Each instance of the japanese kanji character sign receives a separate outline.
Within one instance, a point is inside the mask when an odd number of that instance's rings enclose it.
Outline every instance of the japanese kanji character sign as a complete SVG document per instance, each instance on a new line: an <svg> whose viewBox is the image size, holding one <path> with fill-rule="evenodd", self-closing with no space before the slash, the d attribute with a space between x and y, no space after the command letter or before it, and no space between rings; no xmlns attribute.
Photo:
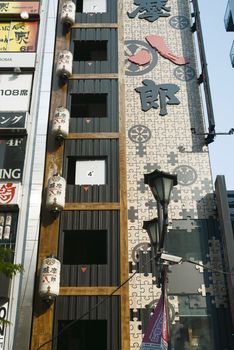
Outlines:
<svg viewBox="0 0 234 350"><path fill-rule="evenodd" d="M15 187L12 183L8 183L6 184L0 184L0 203L5 204L9 204L11 202L15 195L16 189L16 185Z"/></svg>
<svg viewBox="0 0 234 350"><path fill-rule="evenodd" d="M134 5L138 6L135 10L131 12L127 12L129 18L134 18L139 14L138 18L140 19L144 19L150 22L154 22L156 20L160 17L169 17L170 15L170 7L166 7L167 1L169 0L134 0Z"/></svg>
<svg viewBox="0 0 234 350"><path fill-rule="evenodd" d="M179 87L175 84L163 84L157 85L154 81L150 80L142 80L143 86L137 87L135 90L140 93L141 105L142 110L146 112L147 111L152 108L156 109L160 108L160 115L163 116L167 115L167 105L178 105L180 102L175 95L179 90Z"/></svg>

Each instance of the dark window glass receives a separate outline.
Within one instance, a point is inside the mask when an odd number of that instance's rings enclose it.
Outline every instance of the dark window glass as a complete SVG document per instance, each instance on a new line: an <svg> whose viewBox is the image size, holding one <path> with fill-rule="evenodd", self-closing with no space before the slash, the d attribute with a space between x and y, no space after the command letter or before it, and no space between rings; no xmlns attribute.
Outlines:
<svg viewBox="0 0 234 350"><path fill-rule="evenodd" d="M101 264L107 264L107 230L74 230L72 231L65 231L64 234L63 259L63 264L68 265L78 265Z"/></svg>
<svg viewBox="0 0 234 350"><path fill-rule="evenodd" d="M92 349L99 350L107 350L107 320L81 320L74 323L71 327L66 329L62 334L58 341L57 350L94 350ZM59 320L58 323L58 334L65 327L67 327L70 323L75 321L63 321Z"/></svg>
<svg viewBox="0 0 234 350"><path fill-rule="evenodd" d="M72 94L71 97L71 117L74 118L98 118L107 117L107 94Z"/></svg>
<svg viewBox="0 0 234 350"><path fill-rule="evenodd" d="M95 41L87 40L85 41L74 41L74 61L106 61L107 59L107 41Z"/></svg>
<svg viewBox="0 0 234 350"><path fill-rule="evenodd" d="M77 0L76 3L76 12L81 13L83 12L83 0Z"/></svg>

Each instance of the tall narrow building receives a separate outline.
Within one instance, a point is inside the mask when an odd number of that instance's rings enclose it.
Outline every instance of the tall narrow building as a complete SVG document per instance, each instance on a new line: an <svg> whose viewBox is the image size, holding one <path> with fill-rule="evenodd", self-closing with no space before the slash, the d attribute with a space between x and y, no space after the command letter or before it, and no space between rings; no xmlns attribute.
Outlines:
<svg viewBox="0 0 234 350"><path fill-rule="evenodd" d="M215 125L197 0L80 0L74 1L52 0L27 2L10 1L0 4L1 21L0 26L0 83L0 132L1 136L0 203L0 245L14 247L14 262L24 264L24 273L7 282L1 299L1 314L13 324L0 332L0 347L4 350L68 350L72 349L139 350L152 312L161 295L161 287L165 285L169 325L169 349L232 350L232 342L229 306L223 262L221 236L217 215L209 157L209 144L214 141ZM163 266L163 259L155 258L144 223L154 218L162 250L156 252L183 257L183 264L169 266L165 281L161 280L160 270ZM175 179L170 201L157 202L146 179L156 170L160 175L167 174Z"/></svg>
<svg viewBox="0 0 234 350"><path fill-rule="evenodd" d="M234 1L232 0L228 0L227 3L224 19L224 23L226 31L229 32L233 32L234 30ZM230 58L232 67L234 67L234 40L230 51Z"/></svg>

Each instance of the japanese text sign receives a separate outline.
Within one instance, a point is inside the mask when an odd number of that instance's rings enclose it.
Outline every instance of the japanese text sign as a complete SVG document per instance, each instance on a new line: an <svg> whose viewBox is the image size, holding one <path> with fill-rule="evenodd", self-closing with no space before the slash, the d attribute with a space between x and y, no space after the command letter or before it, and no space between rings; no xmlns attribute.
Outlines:
<svg viewBox="0 0 234 350"><path fill-rule="evenodd" d="M36 45L38 29L38 22L34 21L32 22L6 22L0 23L0 52L32 52L36 51Z"/></svg>

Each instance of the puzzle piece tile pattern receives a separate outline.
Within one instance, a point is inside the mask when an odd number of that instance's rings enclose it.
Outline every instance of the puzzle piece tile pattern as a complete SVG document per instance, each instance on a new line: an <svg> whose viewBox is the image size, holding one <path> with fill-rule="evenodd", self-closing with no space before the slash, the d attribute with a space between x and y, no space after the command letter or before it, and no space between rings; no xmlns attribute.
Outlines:
<svg viewBox="0 0 234 350"><path fill-rule="evenodd" d="M135 8L133 0L125 0L124 5L124 32L125 40L128 44L137 40L133 50L147 49L145 37L154 34L164 37L170 45L170 49L178 56L189 57L190 64L183 67L177 67L171 62L158 55L156 60L151 51L152 61L145 69L141 68L136 74L128 72L125 77L125 92L126 132L129 136L126 144L127 170L128 204L129 269L131 273L137 272L130 282L131 334L131 350L139 350L146 320L150 312L148 305L159 298L160 292L156 286L152 263L145 269L144 264L151 256L151 250L147 248L147 244L142 248L141 243L149 242L148 235L142 228L143 221L151 219L157 216L157 209L155 201L150 190L143 180L145 174L157 169L172 173L179 173L179 183L173 190L169 208L169 236L173 243L176 255L183 254L188 258L202 262L208 266L222 268L222 256L217 234L213 239L211 233L217 225L215 221L215 206L210 168L208 149L204 142L204 136L192 134L191 127L201 134L205 132L202 108L199 89L196 79L198 75L192 34L190 30L190 21L191 17L188 0L170 0L170 18L160 18L152 23L138 18L130 19L127 15L127 11L131 11ZM189 312L193 315L206 315L207 309L206 298L211 298L216 308L226 307L226 297L224 287L224 279L219 274L208 272L198 266L194 267L194 273L204 276L197 288L197 293L184 296L169 295L169 300L173 316L171 321L178 327L184 327L180 322L180 315ZM168 114L163 117L159 115L159 109L151 109L146 112L142 112L140 98L135 88L141 86L144 79L152 80L157 84L177 84L180 89L176 95L180 102L180 105L169 105ZM175 242L181 239L186 245L179 249Z"/></svg>

